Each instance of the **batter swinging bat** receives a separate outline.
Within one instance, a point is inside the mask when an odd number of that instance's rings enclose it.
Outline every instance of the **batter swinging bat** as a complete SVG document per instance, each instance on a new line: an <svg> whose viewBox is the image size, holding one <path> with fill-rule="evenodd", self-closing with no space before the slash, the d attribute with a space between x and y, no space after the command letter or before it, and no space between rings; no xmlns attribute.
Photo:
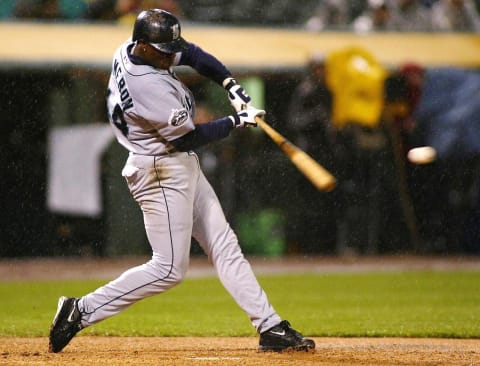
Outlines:
<svg viewBox="0 0 480 366"><path fill-rule="evenodd" d="M307 154L280 134L268 124L261 117L256 117L255 119L257 123L272 140L279 146L301 173L305 175L314 186L323 191L330 191L334 189L336 184L336 180L334 176Z"/></svg>

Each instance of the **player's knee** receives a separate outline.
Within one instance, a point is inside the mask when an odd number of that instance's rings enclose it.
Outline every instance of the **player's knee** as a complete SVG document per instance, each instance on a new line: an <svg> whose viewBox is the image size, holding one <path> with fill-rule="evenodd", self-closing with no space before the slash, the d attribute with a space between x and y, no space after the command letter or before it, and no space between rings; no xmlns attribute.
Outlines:
<svg viewBox="0 0 480 366"><path fill-rule="evenodd" d="M175 266L172 266L172 268L168 277L168 281L172 283L172 287L173 286L180 284L184 279L186 274L186 270L184 270Z"/></svg>
<svg viewBox="0 0 480 366"><path fill-rule="evenodd" d="M222 260L236 260L240 258L243 258L243 254L237 238L232 231L232 235L228 236L228 240L224 240L223 242L213 246L209 254L210 258L215 261L218 258L222 258Z"/></svg>
<svg viewBox="0 0 480 366"><path fill-rule="evenodd" d="M147 264L155 270L156 277L162 280L163 286L167 284L171 287L180 284L184 280L186 273L186 268L177 264L174 262L170 262L166 263L161 259L155 256L153 256L151 260Z"/></svg>
<svg viewBox="0 0 480 366"><path fill-rule="evenodd" d="M236 235L228 224L223 232L214 239L211 240L211 242L201 243L200 244L209 258L213 260L218 257L228 257L241 255L241 249L239 245L238 239Z"/></svg>

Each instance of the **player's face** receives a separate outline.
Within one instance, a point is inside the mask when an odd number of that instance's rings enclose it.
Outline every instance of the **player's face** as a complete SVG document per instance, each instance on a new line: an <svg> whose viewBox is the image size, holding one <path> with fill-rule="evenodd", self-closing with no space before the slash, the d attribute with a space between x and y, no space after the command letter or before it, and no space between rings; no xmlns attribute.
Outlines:
<svg viewBox="0 0 480 366"><path fill-rule="evenodd" d="M160 51L146 42L140 42L134 47L133 53L137 56L141 58L149 64L157 68L162 69L166 69L170 68L173 64L175 54L168 54Z"/></svg>
<svg viewBox="0 0 480 366"><path fill-rule="evenodd" d="M149 53L148 51L149 58L149 62L154 66L160 69L167 69L173 65L175 54L170 54L162 52L158 50L152 46L147 44L150 51Z"/></svg>

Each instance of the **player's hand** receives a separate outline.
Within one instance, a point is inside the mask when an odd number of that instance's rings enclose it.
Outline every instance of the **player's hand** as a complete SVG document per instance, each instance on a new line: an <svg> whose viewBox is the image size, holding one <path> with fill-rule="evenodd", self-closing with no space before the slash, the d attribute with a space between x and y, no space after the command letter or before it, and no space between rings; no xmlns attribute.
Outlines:
<svg viewBox="0 0 480 366"><path fill-rule="evenodd" d="M251 99L242 86L238 84L234 78L228 78L223 81L223 85L228 92L228 97L230 102L234 109L238 112L250 106Z"/></svg>
<svg viewBox="0 0 480 366"><path fill-rule="evenodd" d="M257 125L256 120L255 122L255 117L263 117L267 113L263 110L258 109L252 106L247 107L249 108L244 109L230 117L233 123L234 127L238 128L249 127L256 127Z"/></svg>

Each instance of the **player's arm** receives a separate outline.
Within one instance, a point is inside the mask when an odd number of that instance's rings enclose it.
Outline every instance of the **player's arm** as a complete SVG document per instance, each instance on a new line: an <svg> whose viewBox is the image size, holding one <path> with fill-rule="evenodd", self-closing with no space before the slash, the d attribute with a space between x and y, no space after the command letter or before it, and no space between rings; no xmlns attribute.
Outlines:
<svg viewBox="0 0 480 366"><path fill-rule="evenodd" d="M196 128L181 137L169 142L179 151L189 151L217 140L227 137L232 129L237 128L256 126L255 117L264 115L265 111L257 109L253 107L250 107L232 115L224 117L214 121L196 125Z"/></svg>
<svg viewBox="0 0 480 366"><path fill-rule="evenodd" d="M180 137L172 141L171 144L179 151L187 151L192 150L209 143L227 137L234 127L229 117L223 117L223 118L210 122L196 125L195 129Z"/></svg>
<svg viewBox="0 0 480 366"><path fill-rule="evenodd" d="M227 67L214 56L193 43L189 43L189 46L187 50L182 52L178 64L189 66L196 70L200 74L216 82L217 84L222 85L223 81L231 76L231 74Z"/></svg>
<svg viewBox="0 0 480 366"><path fill-rule="evenodd" d="M186 65L191 67L197 71L200 74L214 81L225 88L228 92L228 96L231 104L237 112L249 106L251 99L242 87L232 75L225 65L214 56L193 43L189 43L189 46L187 50L182 52L177 65Z"/></svg>

